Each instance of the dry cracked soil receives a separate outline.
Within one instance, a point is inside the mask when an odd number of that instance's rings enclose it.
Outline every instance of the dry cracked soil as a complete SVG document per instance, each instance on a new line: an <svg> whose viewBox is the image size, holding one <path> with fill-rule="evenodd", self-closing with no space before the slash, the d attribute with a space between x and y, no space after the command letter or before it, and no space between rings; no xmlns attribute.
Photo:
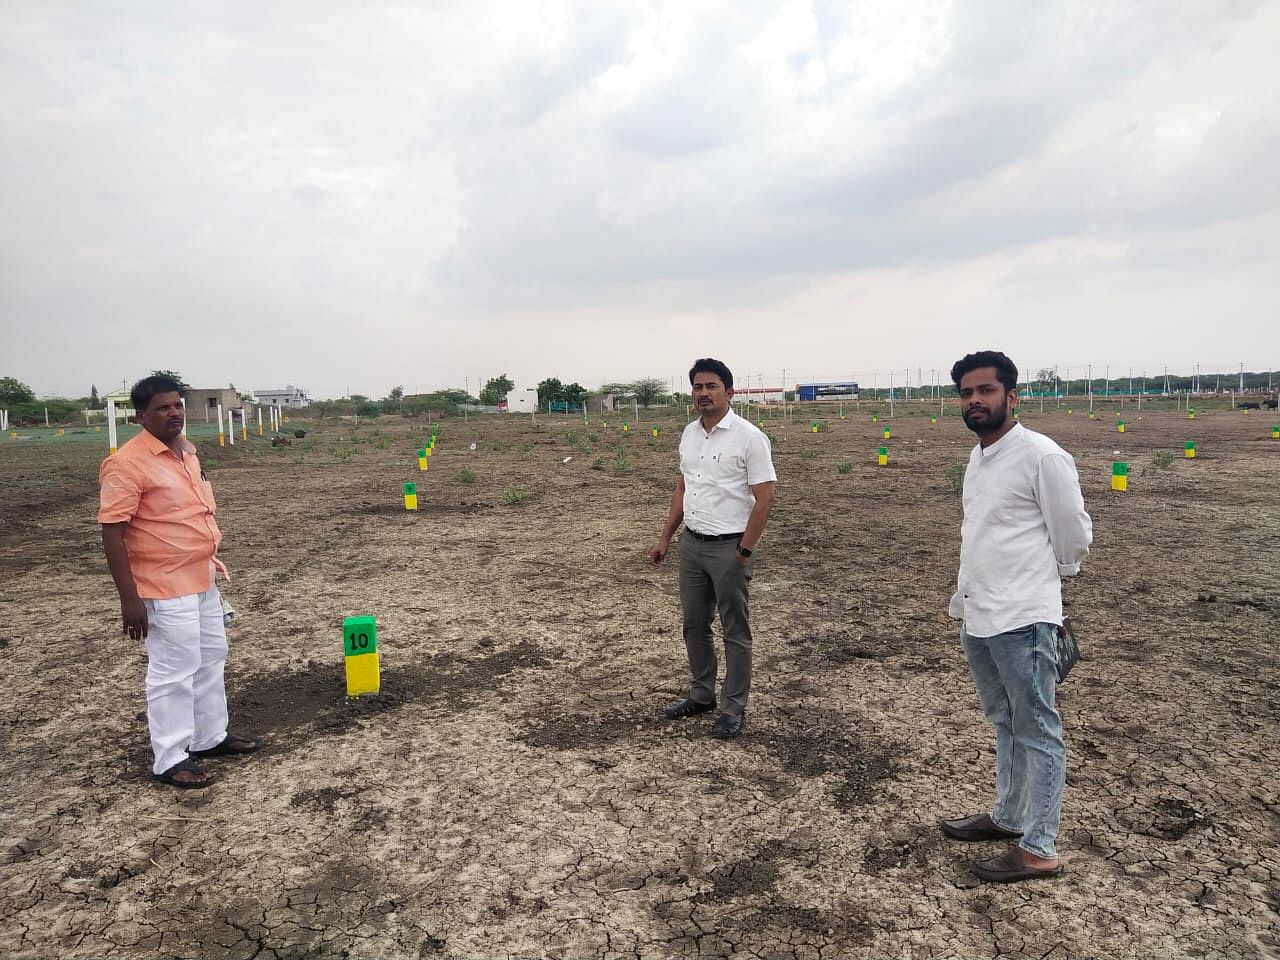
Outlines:
<svg viewBox="0 0 1280 960"><path fill-rule="evenodd" d="M174 792L149 780L141 646L124 638L94 518L101 435L72 442L12 441L0 447L0 670L3 724L0 955L6 958L667 958L1234 958L1279 956L1277 674L1280 449L1264 419L1219 410L1190 423L1174 411L1127 412L1127 433L1114 432L1114 411L1025 414L1076 456L1096 539L1084 573L1064 591L1087 657L1059 690L1070 758L1058 880L1002 887L977 884L963 864L991 847L944 841L935 820L981 810L992 798L993 748L946 607L957 564L960 505L953 478L973 441L956 416L898 406L888 468L875 465L881 427L863 407L812 432L808 420L766 419L781 483L752 588L756 672L746 734L730 743L708 739L709 717L667 724L659 711L685 689L674 556L658 569L644 563L670 499L680 421L665 417L660 435L562 418L446 420L428 472L416 469L423 420L313 421L293 446L199 444L219 501L233 607L227 680L234 728L267 741L252 759L213 761L219 780L209 791ZM383 675L379 697L346 699L340 622L358 613L377 616ZM1132 464L1130 491L1110 491L1111 461ZM403 510L403 482L419 483L419 511ZM1185 439L1199 441L1198 459L1181 458Z"/></svg>

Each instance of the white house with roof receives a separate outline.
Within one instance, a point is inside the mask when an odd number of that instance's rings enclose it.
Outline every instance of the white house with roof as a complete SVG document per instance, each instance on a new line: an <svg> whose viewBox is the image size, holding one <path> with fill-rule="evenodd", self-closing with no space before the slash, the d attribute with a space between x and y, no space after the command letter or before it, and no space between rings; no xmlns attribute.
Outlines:
<svg viewBox="0 0 1280 960"><path fill-rule="evenodd" d="M265 406L273 406L285 408L294 408L305 407L311 403L311 399L304 389L290 384L283 389L258 389L254 391L257 404Z"/></svg>

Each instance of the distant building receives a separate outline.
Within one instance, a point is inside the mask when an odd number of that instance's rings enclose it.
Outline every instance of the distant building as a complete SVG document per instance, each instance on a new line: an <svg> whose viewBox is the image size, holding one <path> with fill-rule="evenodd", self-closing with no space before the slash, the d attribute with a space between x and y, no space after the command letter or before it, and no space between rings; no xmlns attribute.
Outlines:
<svg viewBox="0 0 1280 960"><path fill-rule="evenodd" d="M217 420L219 404L225 416L226 411L240 409L243 405L235 389L231 388L189 388L185 399L188 421L213 422Z"/></svg>
<svg viewBox="0 0 1280 960"><path fill-rule="evenodd" d="M256 400L259 405L287 408L295 408L307 406L312 402L304 389L288 384L284 389L260 389L255 391Z"/></svg>
<svg viewBox="0 0 1280 960"><path fill-rule="evenodd" d="M500 409L505 409L506 412L532 413L538 409L538 396L536 388L525 388L513 387L505 399L505 408L500 404Z"/></svg>
<svg viewBox="0 0 1280 960"><path fill-rule="evenodd" d="M113 403L118 417L131 418L134 414L132 407L131 390L123 385L121 388L104 394L100 397L102 404L104 417L108 402Z"/></svg>
<svg viewBox="0 0 1280 960"><path fill-rule="evenodd" d="M859 387L856 382L848 381L832 382L797 384L797 399L802 402L832 400L859 399Z"/></svg>
<svg viewBox="0 0 1280 960"><path fill-rule="evenodd" d="M766 403L783 402L785 394L784 388L780 386L734 386L734 401L741 402L748 400L753 403Z"/></svg>

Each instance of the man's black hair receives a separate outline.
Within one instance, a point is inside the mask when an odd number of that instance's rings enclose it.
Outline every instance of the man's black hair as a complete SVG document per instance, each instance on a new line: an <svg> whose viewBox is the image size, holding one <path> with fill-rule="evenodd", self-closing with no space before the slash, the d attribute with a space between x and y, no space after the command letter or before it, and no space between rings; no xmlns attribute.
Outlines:
<svg viewBox="0 0 1280 960"><path fill-rule="evenodd" d="M733 386L733 375L727 366L721 361L711 358L702 358L695 361L689 373L691 386L697 373L713 373L721 380L726 390L731 390Z"/></svg>
<svg viewBox="0 0 1280 960"><path fill-rule="evenodd" d="M1018 381L1018 371L1016 366L1003 352L986 350L971 353L955 363L951 369L951 378L958 389L963 376L977 369L994 366L999 381L1006 391L1016 389Z"/></svg>
<svg viewBox="0 0 1280 960"><path fill-rule="evenodd" d="M153 397L163 393L176 392L185 397L187 392L183 385L168 377L153 375L142 379L135 384L131 390L131 401L135 411L139 414L147 410Z"/></svg>

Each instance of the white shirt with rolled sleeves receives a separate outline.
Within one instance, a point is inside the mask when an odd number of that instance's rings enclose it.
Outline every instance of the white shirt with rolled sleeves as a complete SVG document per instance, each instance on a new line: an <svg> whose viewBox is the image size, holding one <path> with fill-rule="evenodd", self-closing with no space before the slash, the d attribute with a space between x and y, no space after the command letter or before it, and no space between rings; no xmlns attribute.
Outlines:
<svg viewBox="0 0 1280 960"><path fill-rule="evenodd" d="M684 482L683 510L685 527L705 535L743 533L756 499L749 486L777 480L771 457L771 446L766 434L730 410L709 433L703 429L700 418L684 428L679 447L679 460Z"/></svg>
<svg viewBox="0 0 1280 960"><path fill-rule="evenodd" d="M975 446L964 476L961 560L956 590L949 605L949 615L964 621L965 631L973 637L990 637L1038 622L1062 624L1061 577L1076 575L1092 540L1092 521L1085 510L1074 459L1050 438L1017 425L989 447Z"/></svg>

